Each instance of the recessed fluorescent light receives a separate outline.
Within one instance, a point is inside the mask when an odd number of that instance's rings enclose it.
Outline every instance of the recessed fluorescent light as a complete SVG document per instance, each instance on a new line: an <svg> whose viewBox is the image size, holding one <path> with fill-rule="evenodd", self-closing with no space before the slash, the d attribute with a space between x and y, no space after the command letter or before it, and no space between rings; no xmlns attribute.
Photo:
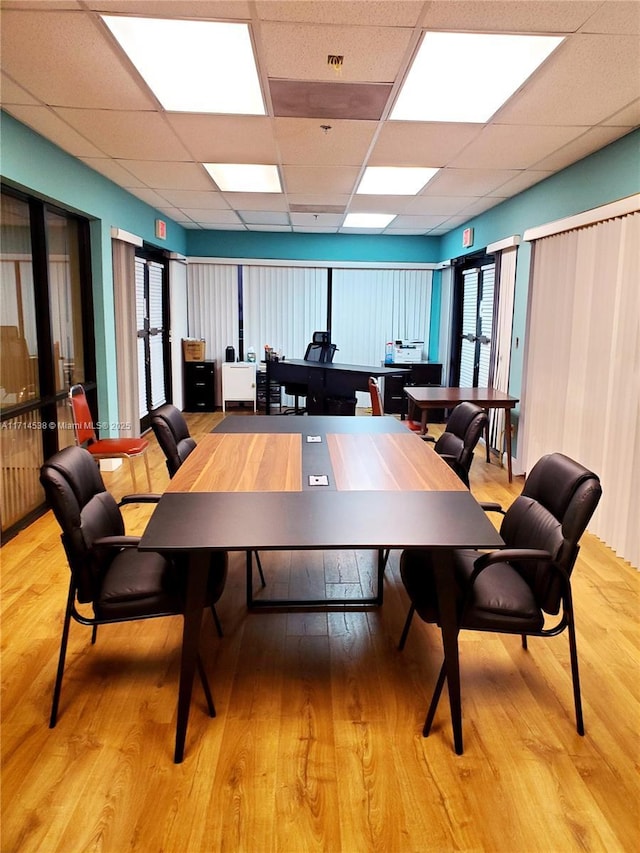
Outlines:
<svg viewBox="0 0 640 853"><path fill-rule="evenodd" d="M102 15L103 20L164 108L169 111L264 115L265 111L248 26L240 23L231 23Z"/></svg>
<svg viewBox="0 0 640 853"><path fill-rule="evenodd" d="M352 228L365 228L378 229L385 228L396 216L396 214L360 213L350 213L344 219L343 227Z"/></svg>
<svg viewBox="0 0 640 853"><path fill-rule="evenodd" d="M241 164L225 164L205 163L204 166L221 191L230 192L275 193L282 192L278 169L273 165Z"/></svg>
<svg viewBox="0 0 640 853"><path fill-rule="evenodd" d="M393 120L485 123L564 39L561 37L523 35L427 32L406 78L390 116Z"/></svg>
<svg viewBox="0 0 640 853"><path fill-rule="evenodd" d="M356 191L357 194L381 194L404 195L416 195L439 170L435 168L388 167L367 167Z"/></svg>

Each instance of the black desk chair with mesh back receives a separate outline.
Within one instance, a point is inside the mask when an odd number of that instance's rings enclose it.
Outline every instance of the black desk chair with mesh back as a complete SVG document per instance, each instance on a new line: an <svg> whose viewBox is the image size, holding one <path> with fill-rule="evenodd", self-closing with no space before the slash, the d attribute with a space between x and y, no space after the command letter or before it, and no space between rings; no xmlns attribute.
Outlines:
<svg viewBox="0 0 640 853"><path fill-rule="evenodd" d="M305 350L304 360L317 363L332 363L337 346L330 342L330 333L325 331L314 331L312 339ZM285 410L284 414L304 414L306 409L300 407L300 397L306 397L308 392L308 385L299 383L291 383L284 386L284 393L294 397L294 408Z"/></svg>

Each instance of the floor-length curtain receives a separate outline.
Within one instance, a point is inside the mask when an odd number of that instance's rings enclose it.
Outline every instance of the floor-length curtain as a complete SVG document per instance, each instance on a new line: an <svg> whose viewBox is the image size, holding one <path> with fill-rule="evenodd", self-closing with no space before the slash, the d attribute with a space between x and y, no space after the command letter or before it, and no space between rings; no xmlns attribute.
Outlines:
<svg viewBox="0 0 640 853"><path fill-rule="evenodd" d="M501 250L496 260L499 271L499 285L497 289L497 312L494 330L495 348L492 386L496 389L507 393L509 389L510 360L512 336L517 246ZM489 411L490 427L490 446L501 450L504 446L505 411L501 409L493 409Z"/></svg>
<svg viewBox="0 0 640 853"><path fill-rule="evenodd" d="M334 360L345 363L379 365L384 361L386 343L398 340L421 340L428 346L431 303L432 270L394 269L336 269L333 273L332 318L332 340L339 348ZM369 394L358 392L358 405L369 405ZM417 358L426 358L424 350Z"/></svg>
<svg viewBox="0 0 640 853"><path fill-rule="evenodd" d="M221 401L221 364L224 360L226 346L233 346L238 355L239 320L238 315L238 269L237 265L205 263L189 261L187 272L188 326L190 337L205 339L205 358L216 360L216 400Z"/></svg>
<svg viewBox="0 0 640 853"><path fill-rule="evenodd" d="M601 476L604 496L589 529L637 568L640 564L640 503L638 485L640 458L640 212L534 241L533 260L522 411L522 460L527 471L542 454L561 450Z"/></svg>
<svg viewBox="0 0 640 853"><path fill-rule="evenodd" d="M112 245L116 347L116 366L119 422L130 425L130 430L121 430L127 437L139 437L140 427L137 358L136 308L135 265L135 245L113 238Z"/></svg>

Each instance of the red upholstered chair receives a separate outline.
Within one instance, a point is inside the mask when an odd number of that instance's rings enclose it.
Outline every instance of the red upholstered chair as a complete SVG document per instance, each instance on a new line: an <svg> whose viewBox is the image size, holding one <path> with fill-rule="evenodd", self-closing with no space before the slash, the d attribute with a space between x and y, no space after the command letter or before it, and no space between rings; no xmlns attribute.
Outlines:
<svg viewBox="0 0 640 853"><path fill-rule="evenodd" d="M372 416L384 416L384 410L382 398L379 385L376 378L370 376L369 381L369 391L371 399L372 412ZM414 431L421 431L421 425L416 423L408 418L407 423L408 428Z"/></svg>
<svg viewBox="0 0 640 853"><path fill-rule="evenodd" d="M114 458L128 459L130 467L134 493L137 489L134 461L136 457L143 456L145 464L149 491L151 491L151 480L148 459L146 454L149 444L145 438L112 438L98 439L95 431L91 414L83 385L77 384L70 388L69 395L70 404L72 409L75 439L77 444L87 449L96 460Z"/></svg>

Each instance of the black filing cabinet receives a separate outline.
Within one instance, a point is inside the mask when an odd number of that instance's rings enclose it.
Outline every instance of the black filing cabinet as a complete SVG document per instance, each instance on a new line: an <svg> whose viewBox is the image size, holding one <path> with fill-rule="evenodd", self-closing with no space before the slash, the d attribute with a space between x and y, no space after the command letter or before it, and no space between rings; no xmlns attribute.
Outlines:
<svg viewBox="0 0 640 853"><path fill-rule="evenodd" d="M441 363L423 362L399 365L384 365L412 371L409 373L405 372L395 375L391 374L384 376L384 412L390 414L399 414L404 418L407 413L408 401L403 389L408 385L421 386L440 386L442 382L442 367ZM434 422L441 419L441 412L432 412L431 417Z"/></svg>
<svg viewBox="0 0 640 853"><path fill-rule="evenodd" d="M200 411L209 412L215 411L215 360L207 360L203 361L184 361L184 410L190 412L196 412Z"/></svg>
<svg viewBox="0 0 640 853"><path fill-rule="evenodd" d="M259 368L256 375L257 379L257 407L259 411L266 411L267 396L266 392L267 388L267 377L266 370ZM282 385L272 382L270 386L270 409L276 408L280 410L282 406Z"/></svg>

